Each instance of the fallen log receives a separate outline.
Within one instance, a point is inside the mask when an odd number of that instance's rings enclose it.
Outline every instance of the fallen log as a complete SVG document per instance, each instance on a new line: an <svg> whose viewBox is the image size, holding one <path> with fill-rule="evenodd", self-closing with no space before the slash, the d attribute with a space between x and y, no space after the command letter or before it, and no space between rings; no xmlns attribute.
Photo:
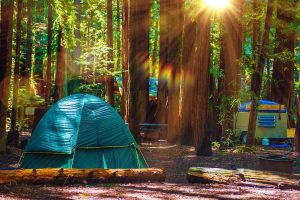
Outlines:
<svg viewBox="0 0 300 200"><path fill-rule="evenodd" d="M203 183L207 184L211 183L228 184L235 184L243 186L243 185L247 186L252 185L258 187L275 187L281 189L295 189L300 190L300 174L292 174L286 173L265 171L245 169L229 170L218 168L203 168L199 167L197 168L190 168L187 176L187 180L191 183Z"/></svg>
<svg viewBox="0 0 300 200"><path fill-rule="evenodd" d="M239 176L235 174L233 170L229 170L217 168L203 168L200 167L196 168L190 168L187 175L187 180L191 183L200 183L207 184L214 183L225 184L235 182L240 180L240 178Z"/></svg>
<svg viewBox="0 0 300 200"><path fill-rule="evenodd" d="M117 183L140 182L161 182L165 180L165 175L163 169L146 168L148 169L99 169L101 168L93 169L67 169L50 168L46 169L30 169L8 170L0 170L0 184L61 184L65 185L70 184L79 184L102 183Z"/></svg>

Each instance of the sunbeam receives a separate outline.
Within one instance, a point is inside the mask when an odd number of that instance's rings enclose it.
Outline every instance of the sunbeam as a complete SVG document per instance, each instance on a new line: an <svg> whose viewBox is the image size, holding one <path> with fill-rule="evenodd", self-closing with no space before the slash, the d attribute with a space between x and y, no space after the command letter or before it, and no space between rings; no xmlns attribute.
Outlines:
<svg viewBox="0 0 300 200"><path fill-rule="evenodd" d="M228 7L230 5L229 0L205 0L205 4L210 7L214 9L224 9Z"/></svg>

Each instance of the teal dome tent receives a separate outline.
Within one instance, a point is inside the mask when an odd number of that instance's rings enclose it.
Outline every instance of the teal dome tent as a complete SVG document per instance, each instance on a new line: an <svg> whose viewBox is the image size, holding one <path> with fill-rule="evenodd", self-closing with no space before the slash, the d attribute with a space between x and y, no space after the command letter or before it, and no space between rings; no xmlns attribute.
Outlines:
<svg viewBox="0 0 300 200"><path fill-rule="evenodd" d="M21 168L102 168L106 169L123 168L145 168L147 165L140 151L138 146L129 130L124 122L117 112L110 105L100 98L86 94L77 94L67 97L61 100L51 107L38 124L31 137L24 151Z"/></svg>

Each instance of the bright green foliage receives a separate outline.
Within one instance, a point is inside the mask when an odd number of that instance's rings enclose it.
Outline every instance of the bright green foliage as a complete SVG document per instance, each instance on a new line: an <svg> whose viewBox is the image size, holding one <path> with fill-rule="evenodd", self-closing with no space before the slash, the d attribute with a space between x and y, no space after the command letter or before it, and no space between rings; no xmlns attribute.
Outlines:
<svg viewBox="0 0 300 200"><path fill-rule="evenodd" d="M56 27L61 26L63 31L63 45L67 48L74 48L75 46L75 39L74 32L76 25L77 21L76 20L74 5L74 0L62 0L64 1L58 0L54 0L54 8L55 12L57 15L57 17L54 22L54 26Z"/></svg>
<svg viewBox="0 0 300 200"><path fill-rule="evenodd" d="M157 76L157 72L159 64L159 50L160 36L159 38L160 30L160 5L158 0L153 0L152 3L151 13L151 17L150 24L151 22L150 29L149 37L150 39L150 47L149 51L150 57L151 63L150 61L151 67L151 71L150 72L152 77Z"/></svg>

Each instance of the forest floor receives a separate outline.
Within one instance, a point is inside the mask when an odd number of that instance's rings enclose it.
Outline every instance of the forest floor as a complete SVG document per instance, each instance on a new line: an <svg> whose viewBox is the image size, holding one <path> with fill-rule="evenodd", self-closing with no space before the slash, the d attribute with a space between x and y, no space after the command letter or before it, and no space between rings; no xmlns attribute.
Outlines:
<svg viewBox="0 0 300 200"><path fill-rule="evenodd" d="M125 184L108 184L86 185L60 186L38 185L12 185L0 186L0 199L177 199L273 199L300 199L300 191L294 190L282 190L272 187L256 187L232 185L214 184L188 184L185 178L189 167L218 167L228 169L242 168L253 169L259 169L256 157L257 154L279 153L286 153L286 150L270 149L265 149L261 147L255 147L251 152L242 152L246 149L240 147L223 151L215 150L212 157L196 156L194 147L171 145L163 141L151 143L142 143L142 150L145 157L151 167L162 168L165 170L167 177L165 183L147 183ZM9 146L6 154L0 154L0 168L5 168L16 167L22 152L21 150ZM292 154L292 156L299 159L299 155ZM294 171L299 172L299 168L295 167Z"/></svg>

